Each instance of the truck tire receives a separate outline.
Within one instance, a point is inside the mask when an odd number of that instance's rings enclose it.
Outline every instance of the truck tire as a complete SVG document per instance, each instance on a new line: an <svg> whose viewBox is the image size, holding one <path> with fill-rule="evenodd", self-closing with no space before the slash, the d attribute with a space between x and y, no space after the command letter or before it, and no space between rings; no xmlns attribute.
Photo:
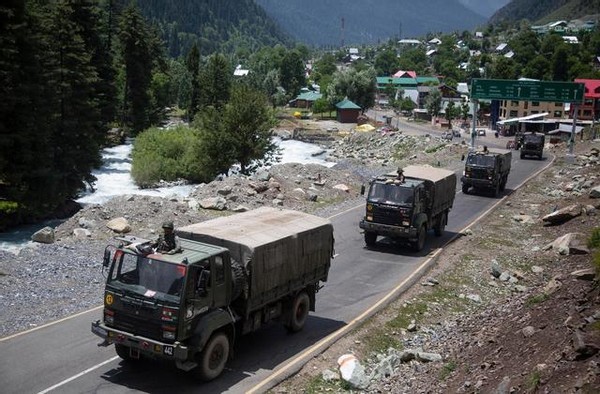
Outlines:
<svg viewBox="0 0 600 394"><path fill-rule="evenodd" d="M416 252L420 252L424 247L426 236L426 229L424 225L421 225L418 232L417 236L417 240L413 244L413 248Z"/></svg>
<svg viewBox="0 0 600 394"><path fill-rule="evenodd" d="M230 348L230 342L228 336L222 332L217 332L210 337L199 357L197 371L197 376L204 381L209 381L214 379L219 376L222 372L229 356Z"/></svg>
<svg viewBox="0 0 600 394"><path fill-rule="evenodd" d="M364 235L365 242L368 247L372 247L375 246L377 237L377 233L371 232L365 232Z"/></svg>
<svg viewBox="0 0 600 394"><path fill-rule="evenodd" d="M469 190L469 185L466 184L462 184L462 190L463 194L468 194Z"/></svg>
<svg viewBox="0 0 600 394"><path fill-rule="evenodd" d="M447 211L444 211L444 212L440 214L440 217L436 224L434 228L434 234L438 237L442 235L445 228L445 226L447 222Z"/></svg>
<svg viewBox="0 0 600 394"><path fill-rule="evenodd" d="M500 194L501 185L501 181L500 179L493 189L493 193L494 197L498 197L499 193Z"/></svg>
<svg viewBox="0 0 600 394"><path fill-rule="evenodd" d="M523 159L525 158L525 155L522 151L520 154L520 158Z"/></svg>
<svg viewBox="0 0 600 394"><path fill-rule="evenodd" d="M504 191L506 186L507 180L507 176L505 176L504 178L503 176L500 186L500 191Z"/></svg>
<svg viewBox="0 0 600 394"><path fill-rule="evenodd" d="M115 344L115 350L118 356L122 359L127 362L135 362L140 360L133 357L131 357L130 352L130 348L124 345L120 344Z"/></svg>
<svg viewBox="0 0 600 394"><path fill-rule="evenodd" d="M289 322L285 327L291 332L297 332L302 330L306 322L308 316L310 305L310 300L306 292L302 291L294 299L290 313L290 318Z"/></svg>

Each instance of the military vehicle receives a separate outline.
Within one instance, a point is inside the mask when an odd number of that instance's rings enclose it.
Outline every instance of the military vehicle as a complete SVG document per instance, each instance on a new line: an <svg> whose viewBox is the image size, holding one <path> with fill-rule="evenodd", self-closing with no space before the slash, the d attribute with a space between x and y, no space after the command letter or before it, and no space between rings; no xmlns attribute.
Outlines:
<svg viewBox="0 0 600 394"><path fill-rule="evenodd" d="M527 133L523 135L522 142L520 149L520 158L523 159L527 156L536 156L540 161L543 157L543 151L545 140L544 134L536 133Z"/></svg>
<svg viewBox="0 0 600 394"><path fill-rule="evenodd" d="M105 288L103 318L92 323L92 332L105 340L99 346L115 345L116 352L122 359L133 362L141 357L164 359L174 362L179 369L192 372L205 381L212 380L221 374L237 337L256 330L272 320L278 320L291 332L298 332L304 327L309 311L315 311L315 295L327 279L334 248L333 227L328 220L300 212L267 207L186 226L176 230L181 248L181 253L163 254L149 249L150 241L130 236L117 237L118 244L106 246L102 265L108 270Z"/></svg>
<svg viewBox="0 0 600 394"><path fill-rule="evenodd" d="M402 170L402 174L388 174L377 177L371 181L366 200L366 210L364 218L359 223L360 228L364 230L364 237L367 247L373 247L376 243L378 235L387 236L397 240L407 240L416 251L421 251L424 246L427 232L433 228L436 235L441 236L447 223L449 210L452 208L456 191L456 175L452 171L444 169L424 166L408 166Z"/></svg>
<svg viewBox="0 0 600 394"><path fill-rule="evenodd" d="M491 191L495 197L505 189L507 180L511 167L512 154L510 150L484 148L482 151L470 151L466 158L464 174L461 179L462 183L462 192L468 194L472 186L474 190L486 190Z"/></svg>

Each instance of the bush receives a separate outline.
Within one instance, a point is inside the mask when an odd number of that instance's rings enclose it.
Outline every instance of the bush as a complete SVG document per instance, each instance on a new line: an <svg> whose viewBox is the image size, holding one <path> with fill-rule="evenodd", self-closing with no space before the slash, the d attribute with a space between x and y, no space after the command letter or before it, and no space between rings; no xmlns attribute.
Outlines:
<svg viewBox="0 0 600 394"><path fill-rule="evenodd" d="M588 247L591 248L596 248L600 247L600 227L593 229L589 240L588 241Z"/></svg>
<svg viewBox="0 0 600 394"><path fill-rule="evenodd" d="M168 181L175 181L179 179L184 179L193 183L203 182L212 179L215 175L206 173L203 169L203 156L198 153L201 142L196 131L190 127L180 126L172 129L164 130L155 128L149 129L138 135L134 143L132 154L132 176L137 185L141 187L150 187L161 180Z"/></svg>

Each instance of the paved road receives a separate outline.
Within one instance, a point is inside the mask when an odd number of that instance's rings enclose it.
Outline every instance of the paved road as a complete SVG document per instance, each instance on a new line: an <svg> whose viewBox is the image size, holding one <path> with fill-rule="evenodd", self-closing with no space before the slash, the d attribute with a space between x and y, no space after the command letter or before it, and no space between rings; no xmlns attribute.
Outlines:
<svg viewBox="0 0 600 394"><path fill-rule="evenodd" d="M96 309L48 326L0 341L1 366L0 375L3 393L34 393L45 392L68 393L118 393L141 392L155 393L222 392L239 393L246 392L270 376L283 365L333 332L343 327L381 299L420 266L430 253L443 245L481 214L497 203L502 196L496 198L463 194L458 192L444 236L437 238L430 234L424 251L418 254L381 238L377 248L373 250L366 249L358 224L363 212L363 206L357 207L332 218L335 230L337 256L334 260L326 286L317 295L317 311L310 316L304 331L290 336L281 326L275 324L244 338L235 348L235 359L229 363L224 374L214 382L203 384L168 364L149 362L133 367L124 364L115 355L113 348L100 348L96 346L100 339L90 332L90 322L101 317L101 309ZM513 154L513 166L504 195L520 185L527 177L547 164L549 160L521 160Z"/></svg>

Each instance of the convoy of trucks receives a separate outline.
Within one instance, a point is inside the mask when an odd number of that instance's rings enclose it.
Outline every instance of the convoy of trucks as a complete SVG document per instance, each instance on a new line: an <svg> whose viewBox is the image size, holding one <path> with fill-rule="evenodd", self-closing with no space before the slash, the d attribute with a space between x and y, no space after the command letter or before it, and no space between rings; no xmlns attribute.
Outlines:
<svg viewBox="0 0 600 394"><path fill-rule="evenodd" d="M117 237L118 244L106 246L102 265L108 270L105 288L103 318L92 323L92 332L104 339L100 346L115 345L116 353L125 360L132 361L143 356L173 361L179 369L195 372L201 379L208 381L220 375L231 353L234 342L241 335L254 331L272 320L279 320L292 333L304 328L309 311L315 311L315 295L327 279L334 248L333 226L327 219L296 211L264 207L250 211L186 226L176 230L181 248L180 253L162 254L148 249L150 241L130 236Z"/></svg>
<svg viewBox="0 0 600 394"><path fill-rule="evenodd" d="M441 235L447 223L449 210L453 207L457 182L455 173L449 170L425 166L408 166L402 170L401 174L388 174L377 177L371 181L366 199L365 217L359 223L360 228L364 230L365 243L370 247L376 244L377 236L388 236L394 239L407 240L417 252L422 250L424 246L427 232L432 228L437 236Z"/></svg>
<svg viewBox="0 0 600 394"><path fill-rule="evenodd" d="M471 151L467 154L464 173L461 178L462 186L462 193L469 194L471 187L476 191L484 190L491 191L495 197L505 188L511 167L512 154L510 150L498 149L488 149L487 147L482 150L475 151Z"/></svg>

